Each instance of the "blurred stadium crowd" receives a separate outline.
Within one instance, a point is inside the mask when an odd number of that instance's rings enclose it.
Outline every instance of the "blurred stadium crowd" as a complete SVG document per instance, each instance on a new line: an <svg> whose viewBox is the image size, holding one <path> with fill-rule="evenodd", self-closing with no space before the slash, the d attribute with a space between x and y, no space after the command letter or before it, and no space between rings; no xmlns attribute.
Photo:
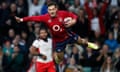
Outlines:
<svg viewBox="0 0 120 72"><path fill-rule="evenodd" d="M65 60L58 65L56 65L57 71L58 72L119 72L120 70L120 19L120 0L0 0L0 72L26 72L28 69L30 65L31 58L29 55L29 48L34 40L38 37L40 27L47 27L43 24L45 23L27 22L21 23L17 23L14 17L16 16L21 17L37 15L41 15L47 13L47 4L51 1L55 1L58 5L60 10L66 10L74 12L78 16L78 20L75 26L71 27L72 32L73 31L82 37L86 38L86 39L99 45L101 49L97 50L93 50L89 48L83 47L85 46L80 46L76 44L69 44L66 48L65 56Z"/></svg>

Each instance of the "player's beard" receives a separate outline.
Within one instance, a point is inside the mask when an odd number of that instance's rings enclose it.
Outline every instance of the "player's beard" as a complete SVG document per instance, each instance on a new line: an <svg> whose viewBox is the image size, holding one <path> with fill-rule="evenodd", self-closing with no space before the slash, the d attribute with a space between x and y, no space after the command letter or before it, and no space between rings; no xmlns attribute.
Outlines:
<svg viewBox="0 0 120 72"><path fill-rule="evenodd" d="M46 43L48 41L46 37L45 39L43 39Z"/></svg>

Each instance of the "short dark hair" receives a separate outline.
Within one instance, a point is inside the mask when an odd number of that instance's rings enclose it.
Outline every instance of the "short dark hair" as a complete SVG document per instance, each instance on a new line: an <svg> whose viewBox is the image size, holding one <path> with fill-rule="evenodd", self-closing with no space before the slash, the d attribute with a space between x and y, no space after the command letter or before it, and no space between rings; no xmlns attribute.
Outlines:
<svg viewBox="0 0 120 72"><path fill-rule="evenodd" d="M54 5L56 7L57 7L57 3L55 2L49 2L47 5L48 7Z"/></svg>
<svg viewBox="0 0 120 72"><path fill-rule="evenodd" d="M40 30L38 31L45 30L48 34L48 29L44 27L40 27Z"/></svg>

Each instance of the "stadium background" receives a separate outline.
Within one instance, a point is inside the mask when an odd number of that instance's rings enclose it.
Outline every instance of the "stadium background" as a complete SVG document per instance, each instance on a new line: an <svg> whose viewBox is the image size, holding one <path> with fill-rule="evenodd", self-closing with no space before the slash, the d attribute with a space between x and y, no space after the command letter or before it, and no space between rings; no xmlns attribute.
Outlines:
<svg viewBox="0 0 120 72"><path fill-rule="evenodd" d="M14 17L15 16L21 17L37 15L42 15L46 13L47 13L47 4L51 1L55 1L58 5L60 10L66 10L74 12L78 16L78 20L75 26L71 27L71 30L90 41L95 43L99 45L101 49L97 50L93 50L84 46L80 45L72 44L67 46L66 49L65 56L65 60L58 65L56 66L57 70L57 72L80 72L78 71L85 72L104 72L108 70L110 70L110 72L116 72L120 71L120 24L120 0L0 0L0 72L26 72L30 65L31 60L31 56L29 54L29 48L34 40L38 37L39 28L41 27L45 27L44 24L45 23L27 22L21 23L17 23Z"/></svg>

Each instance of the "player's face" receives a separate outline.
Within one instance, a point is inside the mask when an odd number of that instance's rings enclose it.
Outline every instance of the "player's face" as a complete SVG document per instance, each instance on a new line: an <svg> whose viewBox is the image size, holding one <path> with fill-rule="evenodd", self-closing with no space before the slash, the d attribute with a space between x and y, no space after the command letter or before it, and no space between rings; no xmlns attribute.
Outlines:
<svg viewBox="0 0 120 72"><path fill-rule="evenodd" d="M40 38L45 39L47 38L48 34L46 31L47 30L40 30Z"/></svg>
<svg viewBox="0 0 120 72"><path fill-rule="evenodd" d="M57 7L53 5L48 7L48 12L51 17L55 17L57 12Z"/></svg>

